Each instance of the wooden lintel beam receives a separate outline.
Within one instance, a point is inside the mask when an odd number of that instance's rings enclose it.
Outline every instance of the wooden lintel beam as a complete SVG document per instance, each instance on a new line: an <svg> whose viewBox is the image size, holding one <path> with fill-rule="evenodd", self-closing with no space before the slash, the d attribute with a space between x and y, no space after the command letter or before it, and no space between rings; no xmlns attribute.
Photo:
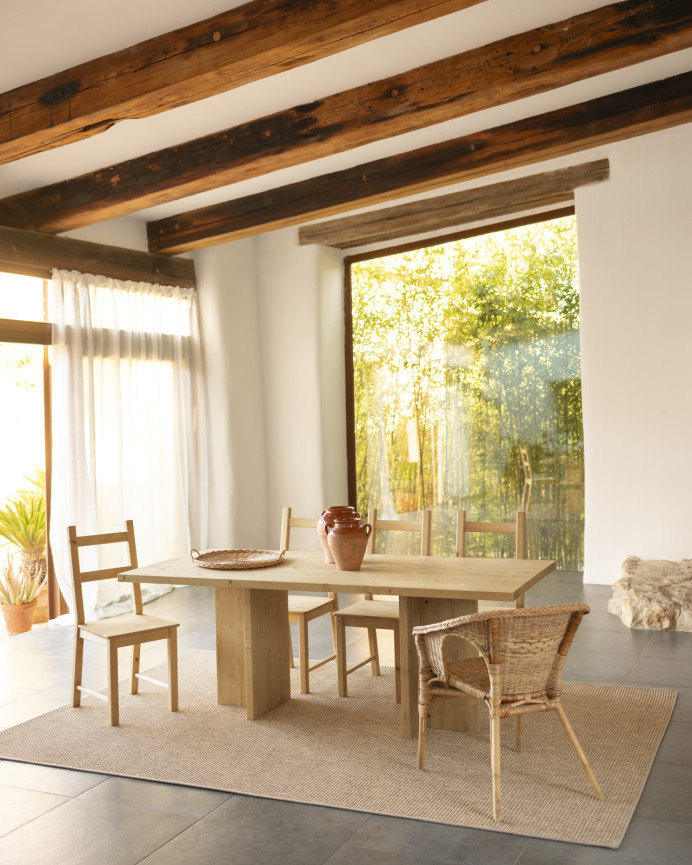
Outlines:
<svg viewBox="0 0 692 865"><path fill-rule="evenodd" d="M484 186L370 212L301 227L299 231L299 245L318 244L345 249L443 229L538 208L551 206L572 201L575 188L609 179L609 162L607 158L588 163Z"/></svg>
<svg viewBox="0 0 692 865"><path fill-rule="evenodd" d="M396 31L475 4L483 0L338 0L254 0L231 10L0 94L0 164L96 134L124 119L140 118L201 99L315 60Z"/></svg>
<svg viewBox="0 0 692 865"><path fill-rule="evenodd" d="M384 79L203 137L70 179L0 200L0 224L59 233L315 159L531 95L692 45L692 9L658 0L627 0L576 16Z"/></svg>
<svg viewBox="0 0 692 865"><path fill-rule="evenodd" d="M34 275L49 277L53 268L72 270L120 279L186 287L192 287L196 285L194 265L192 259L176 258L113 246L8 227L0 226L0 269L12 272L30 272Z"/></svg>
<svg viewBox="0 0 692 865"><path fill-rule="evenodd" d="M344 256L344 262L349 264L386 256L404 253L432 246L436 246L468 239L525 226L575 216L575 207L573 203L558 208L520 216L515 216L509 219L501 221L434 236L428 236L409 240L390 246L380 247L376 249Z"/></svg>
<svg viewBox="0 0 692 865"><path fill-rule="evenodd" d="M692 117L692 71L683 74L477 133L253 195L148 223L149 250L170 254L204 247L288 226L295 225L373 204L564 155L688 122Z"/></svg>

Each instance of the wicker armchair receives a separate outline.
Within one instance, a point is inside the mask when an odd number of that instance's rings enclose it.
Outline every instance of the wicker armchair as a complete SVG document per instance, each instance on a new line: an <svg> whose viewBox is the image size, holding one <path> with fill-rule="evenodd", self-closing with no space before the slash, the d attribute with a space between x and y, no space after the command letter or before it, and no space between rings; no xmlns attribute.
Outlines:
<svg viewBox="0 0 692 865"><path fill-rule="evenodd" d="M490 721L494 819L501 820L500 745L500 718L552 710L556 712L579 759L597 798L602 800L603 794L561 706L562 672L566 656L583 615L590 611L586 604L570 604L483 612L413 629L419 658L419 724L418 767L424 769L427 722L432 702L439 697L469 695L483 701L489 709ZM480 657L460 660L447 660L446 643L453 638L464 638L479 651Z"/></svg>

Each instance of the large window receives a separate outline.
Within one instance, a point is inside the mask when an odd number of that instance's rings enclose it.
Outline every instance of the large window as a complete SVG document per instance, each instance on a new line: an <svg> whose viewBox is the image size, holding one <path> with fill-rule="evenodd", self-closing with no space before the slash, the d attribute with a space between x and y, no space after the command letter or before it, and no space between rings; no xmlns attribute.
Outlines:
<svg viewBox="0 0 692 865"><path fill-rule="evenodd" d="M532 557L557 559L559 569L581 569L583 558L583 443L581 409L578 282L575 220L571 217L352 264L355 448L357 504L362 513L375 506L389 519L419 513L424 508L433 508L434 554L453 554L456 509L464 508L471 520L511 520L522 504L528 512L528 554ZM509 542L487 535L468 554L513 555ZM406 551L404 535L384 533L400 552Z"/></svg>

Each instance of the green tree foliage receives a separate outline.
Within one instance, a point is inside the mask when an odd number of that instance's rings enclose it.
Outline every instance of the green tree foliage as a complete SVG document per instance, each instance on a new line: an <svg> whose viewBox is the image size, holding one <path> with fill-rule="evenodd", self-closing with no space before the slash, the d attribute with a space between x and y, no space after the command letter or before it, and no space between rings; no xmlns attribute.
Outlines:
<svg viewBox="0 0 692 865"><path fill-rule="evenodd" d="M0 511L0 537L19 553L23 570L32 580L36 578L40 584L46 576L46 526L45 471L37 470L33 478L26 478L31 484L30 488L20 490L15 497L8 499L4 506Z"/></svg>
<svg viewBox="0 0 692 865"><path fill-rule="evenodd" d="M372 505L387 513L409 513L425 507L435 507L435 552L448 553L453 549L453 511L464 506L474 519L510 519L521 499L524 477L518 453L519 444L528 446L536 480L530 516L544 519L544 527L534 526L534 553L557 558L563 566L578 567L581 561L582 506L581 481L583 469L579 351L579 306L575 224L572 217L357 264L353 269L354 364L358 503L362 510ZM566 490L575 491L567 507Z"/></svg>

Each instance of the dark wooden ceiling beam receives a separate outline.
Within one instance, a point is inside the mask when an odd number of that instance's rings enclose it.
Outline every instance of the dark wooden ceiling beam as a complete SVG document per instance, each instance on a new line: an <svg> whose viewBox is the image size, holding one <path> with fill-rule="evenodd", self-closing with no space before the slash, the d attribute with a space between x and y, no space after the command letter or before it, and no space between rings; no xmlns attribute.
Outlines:
<svg viewBox="0 0 692 865"><path fill-rule="evenodd" d="M170 257L136 250L8 227L0 226L0 270L24 273L49 278L53 268L72 270L124 280L142 281L157 284L191 287L196 285L194 264L191 259Z"/></svg>
<svg viewBox="0 0 692 865"><path fill-rule="evenodd" d="M428 232L438 232L444 229L529 210L573 201L575 188L609 179L609 159L602 159L588 163L493 184L343 218L301 227L299 231L299 245L318 244L344 249L382 242Z"/></svg>
<svg viewBox="0 0 692 865"><path fill-rule="evenodd" d="M123 162L82 176L0 200L0 224L59 233L318 158L531 95L692 45L692 7L655 0L629 0L598 9L391 77L176 146Z"/></svg>
<svg viewBox="0 0 692 865"><path fill-rule="evenodd" d="M684 74L459 138L267 191L148 223L149 250L170 254L200 248L275 229L299 224L373 204L565 155L687 122L692 118L692 71Z"/></svg>
<svg viewBox="0 0 692 865"><path fill-rule="evenodd" d="M119 120L144 117L231 89L475 4L482 0L291 0L254 0L234 9L0 94L0 164L103 132Z"/></svg>

